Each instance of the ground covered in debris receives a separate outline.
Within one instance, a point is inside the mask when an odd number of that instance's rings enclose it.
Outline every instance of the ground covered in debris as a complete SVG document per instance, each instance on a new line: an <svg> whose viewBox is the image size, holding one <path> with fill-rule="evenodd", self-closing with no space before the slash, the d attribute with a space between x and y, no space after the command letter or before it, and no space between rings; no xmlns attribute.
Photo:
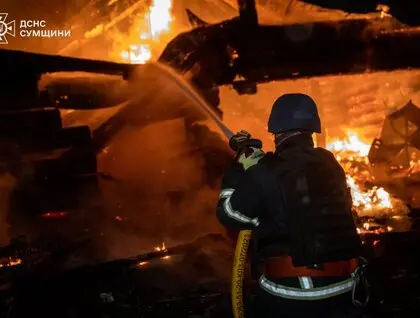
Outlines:
<svg viewBox="0 0 420 318"><path fill-rule="evenodd" d="M231 317L229 294L229 279L233 248L231 242L219 235L208 235L197 240L192 244L179 250L176 254L151 258L147 261L139 259L123 259L74 269L62 272L53 267L40 269L33 272L21 271L17 268L13 269L13 285L7 291L3 290L0 294L2 305L0 313L2 317L24 317L35 313L47 317L79 317L88 315L98 317ZM417 317L420 313L418 302L420 292L417 287L420 279L420 258L416 250L420 240L419 231L368 236L366 243L366 252L370 261L369 274L372 284L372 297L369 312L373 317Z"/></svg>

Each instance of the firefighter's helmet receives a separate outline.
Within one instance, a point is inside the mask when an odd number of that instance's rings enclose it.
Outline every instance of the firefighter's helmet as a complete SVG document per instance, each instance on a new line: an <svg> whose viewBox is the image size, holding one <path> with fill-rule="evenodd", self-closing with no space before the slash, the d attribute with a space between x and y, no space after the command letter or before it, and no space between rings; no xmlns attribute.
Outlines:
<svg viewBox="0 0 420 318"><path fill-rule="evenodd" d="M293 130L303 130L315 133L321 133L321 122L318 114L316 102L308 95L300 93L294 93L290 94L285 94L281 96L274 102L268 122L268 132L275 134Z"/></svg>

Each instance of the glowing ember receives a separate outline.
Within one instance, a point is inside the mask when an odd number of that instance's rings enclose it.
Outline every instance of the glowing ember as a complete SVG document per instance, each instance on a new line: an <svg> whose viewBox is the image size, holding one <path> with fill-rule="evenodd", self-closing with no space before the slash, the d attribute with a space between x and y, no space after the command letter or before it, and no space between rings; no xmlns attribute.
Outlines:
<svg viewBox="0 0 420 318"><path fill-rule="evenodd" d="M359 216L369 215L372 216L394 212L393 199L387 191L381 187L366 187L366 183L374 180L370 173L368 160L367 156L370 149L370 145L360 140L357 134L349 131L345 140L335 140L328 144L327 148L333 152L345 171L347 176L347 183L351 191L354 209Z"/></svg>
<svg viewBox="0 0 420 318"><path fill-rule="evenodd" d="M159 257L162 253L164 255L159 258L162 260L167 260L171 258L171 256L169 255L165 255L168 250L164 242L162 242L161 246L158 246L154 247L154 251L159 253ZM148 261L142 261L136 264L137 267L143 267L150 264L149 263Z"/></svg>
<svg viewBox="0 0 420 318"><path fill-rule="evenodd" d="M381 4L379 4L376 9L380 12L380 18L390 17L391 15L389 14L390 8L389 6Z"/></svg>
<svg viewBox="0 0 420 318"><path fill-rule="evenodd" d="M415 153L414 151L411 155L409 166L408 175L411 176L420 173L420 161L417 157L416 151Z"/></svg>
<svg viewBox="0 0 420 318"><path fill-rule="evenodd" d="M149 8L148 13L140 20L137 28L138 38L138 42L133 44L129 45L128 50L126 50L121 53L121 57L126 61L130 63L143 64L152 59L153 53L152 54L153 46L159 42L161 35L169 32L172 20L171 10L172 8L172 0L152 0L152 4Z"/></svg>
<svg viewBox="0 0 420 318"><path fill-rule="evenodd" d="M9 257L9 258L4 261L1 261L0 259L0 268L9 267L17 266L18 265L22 264L22 260L18 258Z"/></svg>
<svg viewBox="0 0 420 318"><path fill-rule="evenodd" d="M67 216L68 214L68 213L64 211L60 212L59 211L55 212L48 212L41 215L44 218L62 218Z"/></svg>
<svg viewBox="0 0 420 318"><path fill-rule="evenodd" d="M154 250L158 252L163 252L167 251L167 249L164 242L163 242L161 246L155 247Z"/></svg>
<svg viewBox="0 0 420 318"><path fill-rule="evenodd" d="M373 221L367 221L363 223L357 230L359 234L379 234L393 231L393 228L389 226L385 226L381 225L378 224Z"/></svg>

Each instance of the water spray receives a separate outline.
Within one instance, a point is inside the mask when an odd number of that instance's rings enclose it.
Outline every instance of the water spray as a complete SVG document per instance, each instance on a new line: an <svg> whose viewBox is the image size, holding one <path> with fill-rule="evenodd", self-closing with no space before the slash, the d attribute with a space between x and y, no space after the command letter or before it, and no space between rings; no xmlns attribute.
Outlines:
<svg viewBox="0 0 420 318"><path fill-rule="evenodd" d="M151 63L147 66L155 67L163 71L163 73L169 77L172 81L183 93L187 95L199 106L201 110L213 120L221 130L226 138L229 140L234 134L222 121L219 117L203 99L203 98L199 96L191 86L186 83L184 78L183 78L170 68L162 64L158 63Z"/></svg>
<svg viewBox="0 0 420 318"><path fill-rule="evenodd" d="M233 313L235 318L244 318L243 292L244 270L246 262L246 258L244 257L247 253L251 238L251 233L250 229L245 231L240 231L237 242L232 273L231 294L232 305ZM168 67L159 63L150 63L146 67L156 68L166 75L176 87L182 91L185 95L189 96L194 103L203 112L212 119L219 128L228 141L234 134L223 122L219 117L195 90L186 82L184 78ZM183 245L170 248L165 251L165 253L174 253L184 251L189 245L184 243ZM162 255L150 254L146 254L135 258L136 263L139 259L148 260L158 257L162 257ZM103 177L110 177L104 174Z"/></svg>
<svg viewBox="0 0 420 318"><path fill-rule="evenodd" d="M231 295L232 307L234 318L245 318L245 313L243 299L243 293L244 271L247 258L242 256L246 255L249 247L252 232L249 230L244 230L239 232L234 258L234 262L232 270ZM216 123L228 140L235 134L229 129L200 96L195 92L193 88L188 85L183 78L182 78L172 70L160 64L152 64L165 72L182 91L190 97L200 108L204 112Z"/></svg>

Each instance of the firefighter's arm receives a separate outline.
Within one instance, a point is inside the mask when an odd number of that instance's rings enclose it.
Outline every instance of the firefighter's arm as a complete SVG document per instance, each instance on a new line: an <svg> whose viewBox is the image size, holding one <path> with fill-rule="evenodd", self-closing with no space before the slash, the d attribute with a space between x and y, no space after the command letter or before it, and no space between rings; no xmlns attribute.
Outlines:
<svg viewBox="0 0 420 318"><path fill-rule="evenodd" d="M259 221L258 216L261 204L260 188L258 181L259 165L252 166L245 171L241 164L235 163L226 173L222 182L222 188L217 207L217 216L220 222L229 228L240 230L253 229L259 225Z"/></svg>

